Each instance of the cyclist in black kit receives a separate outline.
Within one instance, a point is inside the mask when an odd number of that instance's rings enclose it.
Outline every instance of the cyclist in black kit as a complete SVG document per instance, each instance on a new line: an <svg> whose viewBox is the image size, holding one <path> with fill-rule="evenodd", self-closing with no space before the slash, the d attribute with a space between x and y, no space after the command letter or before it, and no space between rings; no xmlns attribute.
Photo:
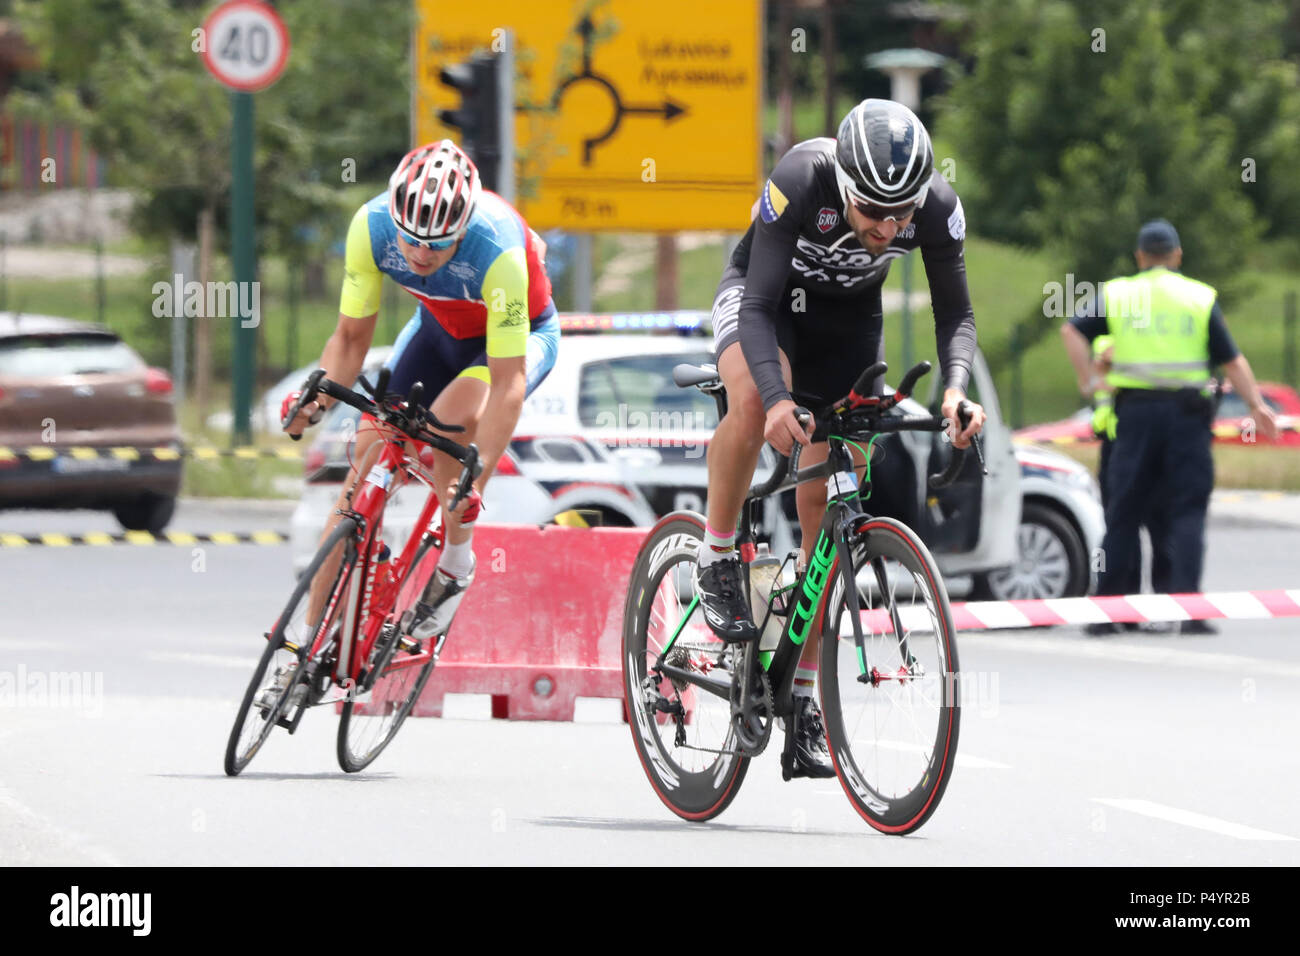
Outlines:
<svg viewBox="0 0 1300 956"><path fill-rule="evenodd" d="M836 139L816 138L797 144L782 157L762 190L752 222L722 276L712 309L716 359L730 405L708 448L708 521L698 563L698 590L709 626L727 642L757 639L741 585L741 567L733 544L741 507L765 439L787 456L796 441L803 445L801 467L825 461L827 444L814 444L793 413L797 405L823 405L849 392L861 370L884 357L881 291L891 260L920 247L928 279L945 390L941 412L955 422L958 403L964 400L976 337L963 260L964 216L959 198L934 167L929 135L913 112L894 101L869 99L855 106L841 123ZM817 639L809 636L795 680L796 776L834 776L815 698ZM805 551L814 542L827 497L820 485L804 484L795 492ZM953 436L956 447L965 447L984 424L984 410L976 404L969 426Z"/></svg>

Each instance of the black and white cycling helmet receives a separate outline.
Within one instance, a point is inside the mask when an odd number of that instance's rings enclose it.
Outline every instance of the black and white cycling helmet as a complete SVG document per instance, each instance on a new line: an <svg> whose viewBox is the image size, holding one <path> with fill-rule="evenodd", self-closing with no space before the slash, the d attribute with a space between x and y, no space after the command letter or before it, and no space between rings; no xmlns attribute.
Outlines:
<svg viewBox="0 0 1300 956"><path fill-rule="evenodd" d="M479 174L472 160L450 138L415 148L404 157L390 178L389 187L390 214L396 226L408 237L429 245L448 245L465 231L478 199L480 188Z"/></svg>
<svg viewBox="0 0 1300 956"><path fill-rule="evenodd" d="M928 132L915 114L904 105L890 100L866 99L854 107L841 122L836 139L836 171L839 190L847 206L849 202L908 213L924 203L933 170L933 150Z"/></svg>

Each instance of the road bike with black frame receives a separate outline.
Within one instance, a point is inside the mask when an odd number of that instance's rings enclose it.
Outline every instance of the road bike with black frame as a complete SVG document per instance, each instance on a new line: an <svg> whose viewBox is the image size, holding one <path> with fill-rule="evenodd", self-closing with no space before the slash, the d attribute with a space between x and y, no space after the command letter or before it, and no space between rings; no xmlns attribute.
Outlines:
<svg viewBox="0 0 1300 956"><path fill-rule="evenodd" d="M769 495L855 468L849 446L865 442L866 474L860 486L831 496L804 570L795 569L793 585L780 584L798 551L787 557L775 582L761 600L750 599L753 622L762 639L723 645L703 619L693 571L705 526L705 516L684 510L663 517L650 532L635 561L624 612L623 667L625 700L635 747L653 788L670 810L689 821L715 818L734 799L752 758L765 750L777 717L785 720L782 776L790 780L793 768L793 678L805 644L811 634L820 635L819 687L830 752L838 778L856 811L874 828L893 835L913 832L933 814L952 775L959 731L958 660L954 626L946 588L929 550L912 530L896 519L870 516L861 505L870 492L870 459L876 435L905 430L942 432L949 424L944 418L890 413L930 368L927 361L910 370L892 396L866 396L871 382L887 370L883 361L864 371L848 395L813 414L798 408L802 421L815 421L813 441L828 441L827 462L800 471L798 443L765 482L750 487L736 535L747 595L751 595L749 563L755 559L755 505ZM679 364L673 378L680 387L696 386L716 399L720 418L726 413L726 395L715 368ZM954 448L947 469L928 478L933 489L951 484L965 467L964 450ZM968 402L958 411L963 429L969 421Z"/></svg>
<svg viewBox="0 0 1300 956"><path fill-rule="evenodd" d="M312 372L283 422L287 424L320 393L352 406L384 426L380 456L354 488L338 522L298 580L286 606L265 638L267 644L245 693L226 748L225 772L233 776L243 771L277 725L294 734L308 707L334 704L340 711L336 756L343 771L356 772L370 764L396 735L421 693L443 649L446 633L421 641L409 635L416 605L433 570L444 540L438 494L430 462L419 454L431 448L446 453L463 466L450 508L454 510L483 470L477 447L461 445L428 429L463 433L463 427L444 424L419 405L424 385L415 382L405 399L385 393L390 371L384 368L373 387L363 377L360 382L374 400L326 378L324 368ZM413 480L428 487L427 500L402 551L383 561L383 514L388 501L398 489ZM315 592L326 596L316 622L307 621L314 583L319 574L330 579Z"/></svg>

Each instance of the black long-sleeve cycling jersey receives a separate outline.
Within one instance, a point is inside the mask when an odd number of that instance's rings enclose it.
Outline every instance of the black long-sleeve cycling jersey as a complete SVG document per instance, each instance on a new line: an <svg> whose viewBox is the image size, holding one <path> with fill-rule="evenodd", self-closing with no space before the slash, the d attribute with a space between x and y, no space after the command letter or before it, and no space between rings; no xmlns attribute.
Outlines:
<svg viewBox="0 0 1300 956"><path fill-rule="evenodd" d="M731 263L746 274L739 316L739 333L742 349L766 409L789 396L782 379L774 321L778 308L791 313L790 304L799 288L805 297L861 298L864 305L864 334L881 334L881 313L868 307L886 278L891 260L920 247L929 284L939 357L946 386L965 390L976 343L976 329L966 281L964 255L965 222L961 202L947 181L935 170L924 203L881 255L875 256L862 247L846 221L835 173L834 138L815 138L796 145L777 164L763 190L753 222L733 253ZM817 322L816 307L793 310L795 322Z"/></svg>

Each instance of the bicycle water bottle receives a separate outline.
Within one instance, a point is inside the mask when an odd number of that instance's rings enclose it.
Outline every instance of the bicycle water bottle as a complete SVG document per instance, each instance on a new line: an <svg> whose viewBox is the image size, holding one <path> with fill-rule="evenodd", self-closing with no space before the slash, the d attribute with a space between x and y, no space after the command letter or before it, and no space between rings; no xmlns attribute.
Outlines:
<svg viewBox="0 0 1300 956"><path fill-rule="evenodd" d="M781 560L772 554L767 543L758 543L757 556L749 565L750 597L751 612L755 628L763 626L763 618L768 617L760 637L760 651L775 650L782 632L782 619L775 614L769 614L774 591L778 591L781 584L780 578Z"/></svg>

